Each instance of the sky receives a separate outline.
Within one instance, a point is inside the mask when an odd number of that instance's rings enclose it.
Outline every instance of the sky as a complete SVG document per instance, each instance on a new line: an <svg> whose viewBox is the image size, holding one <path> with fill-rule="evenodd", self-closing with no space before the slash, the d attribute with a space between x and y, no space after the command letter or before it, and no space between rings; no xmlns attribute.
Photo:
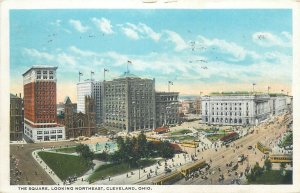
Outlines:
<svg viewBox="0 0 300 193"><path fill-rule="evenodd" d="M92 77L97 80L103 80L103 68L110 69L106 74L106 80L110 80L118 77L125 72L128 61L132 61L129 65L129 72L143 78L155 78L157 91L168 91L168 81L172 81L171 91L176 91L183 95L196 95L219 91L252 91L252 84L255 83L255 91L267 92L267 86L271 87L271 92L291 92L292 76L292 11L288 9L225 9L210 10L172 9L141 10L137 9L109 9L49 10L10 10L10 83L11 93L23 93L23 81L22 74L32 66L39 64L57 66L57 102L62 101L67 95L76 103L76 85L79 71L83 73L82 80L90 78L91 70L96 74Z"/></svg>

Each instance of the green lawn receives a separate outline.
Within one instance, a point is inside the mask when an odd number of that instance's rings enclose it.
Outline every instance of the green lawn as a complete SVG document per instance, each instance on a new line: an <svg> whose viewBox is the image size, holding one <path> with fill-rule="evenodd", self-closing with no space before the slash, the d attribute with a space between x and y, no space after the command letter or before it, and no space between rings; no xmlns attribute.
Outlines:
<svg viewBox="0 0 300 193"><path fill-rule="evenodd" d="M193 141L197 139L196 137L191 136L187 135L187 136L171 137L169 138L173 140L188 141Z"/></svg>
<svg viewBox="0 0 300 193"><path fill-rule="evenodd" d="M207 138L211 141L213 142L216 141L224 136L224 134L215 134L211 135L208 135Z"/></svg>
<svg viewBox="0 0 300 193"><path fill-rule="evenodd" d="M49 152L39 152L38 154L45 162L55 173L61 180L64 180L71 176L75 175L80 176L82 175L89 170L89 163L81 157L72 155L61 154Z"/></svg>
<svg viewBox="0 0 300 193"><path fill-rule="evenodd" d="M75 148L76 150L76 146L72 146L72 147L61 148L59 149L55 149L56 152L69 153L76 153Z"/></svg>
<svg viewBox="0 0 300 193"><path fill-rule="evenodd" d="M255 181L253 182L249 182L249 184L292 184L293 182L292 175L292 171L286 171L286 175L284 176L281 175L281 171L277 170L270 170L272 171L267 171L262 175L257 177Z"/></svg>
<svg viewBox="0 0 300 193"><path fill-rule="evenodd" d="M182 135L188 133L192 133L192 131L188 129L181 129L183 130L174 131L169 134L174 135Z"/></svg>
<svg viewBox="0 0 300 193"><path fill-rule="evenodd" d="M94 182L101 179L102 175L105 178L109 176L113 176L126 173L138 168L137 166L135 167L131 167L131 169L127 163L117 163L115 164L107 164L99 166L94 172L90 177L89 175L89 180L92 182ZM157 160L151 159L149 160L141 160L140 162L140 166L146 167L152 165L157 162Z"/></svg>

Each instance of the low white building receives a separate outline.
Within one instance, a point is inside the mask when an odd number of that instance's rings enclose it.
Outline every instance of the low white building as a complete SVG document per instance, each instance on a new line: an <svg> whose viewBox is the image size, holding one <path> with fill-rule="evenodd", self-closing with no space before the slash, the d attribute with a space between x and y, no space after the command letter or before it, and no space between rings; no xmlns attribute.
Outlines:
<svg viewBox="0 0 300 193"><path fill-rule="evenodd" d="M285 112L287 108L287 102L286 104L287 97L282 95L281 96L275 95L271 96L267 94L249 94L231 93L227 94L223 93L224 94L216 94L209 96L205 96L201 97L202 103L202 122L207 124L226 125L256 125L260 122L274 115L278 115Z"/></svg>
<svg viewBox="0 0 300 193"><path fill-rule="evenodd" d="M29 125L25 123L24 126L24 134L28 137L34 142L54 141L64 140L65 138L65 127L61 126L51 127L45 128L43 127L39 128L37 127L33 128Z"/></svg>

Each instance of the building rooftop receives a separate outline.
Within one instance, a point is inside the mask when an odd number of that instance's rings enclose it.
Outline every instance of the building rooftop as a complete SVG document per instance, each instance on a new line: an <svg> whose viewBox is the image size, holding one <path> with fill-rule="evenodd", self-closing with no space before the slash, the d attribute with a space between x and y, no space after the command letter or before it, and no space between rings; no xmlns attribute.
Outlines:
<svg viewBox="0 0 300 193"><path fill-rule="evenodd" d="M21 98L16 95L12 94L10 94L10 98L13 99L11 98L19 99Z"/></svg>
<svg viewBox="0 0 300 193"><path fill-rule="evenodd" d="M23 72L23 76L33 69L51 69L55 70L59 67L56 66L46 65L34 65L24 73Z"/></svg>
<svg viewBox="0 0 300 193"><path fill-rule="evenodd" d="M252 93L254 92L241 91L237 91L235 92L213 92L208 95L211 96L248 96L259 95L266 94L261 92L256 92Z"/></svg>
<svg viewBox="0 0 300 193"><path fill-rule="evenodd" d="M125 73L123 74L119 77L117 78L141 78L133 74L128 71L127 72L123 72Z"/></svg>

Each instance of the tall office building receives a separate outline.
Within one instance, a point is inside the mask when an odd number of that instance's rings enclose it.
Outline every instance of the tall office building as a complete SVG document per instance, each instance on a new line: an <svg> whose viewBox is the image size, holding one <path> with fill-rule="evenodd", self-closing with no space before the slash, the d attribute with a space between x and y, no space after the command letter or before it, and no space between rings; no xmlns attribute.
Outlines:
<svg viewBox="0 0 300 193"><path fill-rule="evenodd" d="M88 79L83 82L81 82L77 83L77 112L80 113L78 112L86 113L86 109L85 108L86 106L85 101L85 97L88 96L93 97L94 101L95 101L96 121L97 125L98 124L102 123L102 91L102 82Z"/></svg>
<svg viewBox="0 0 300 193"><path fill-rule="evenodd" d="M178 109L179 105L178 98L179 93L177 92L156 92L155 95L156 115L156 127L159 127L165 125L176 125L179 121L179 114Z"/></svg>
<svg viewBox="0 0 300 193"><path fill-rule="evenodd" d="M143 79L129 73L130 72L125 72L124 75L118 78L111 81L105 81L103 84L104 88L103 109L104 124L109 127L114 128L121 131L125 131L129 132L137 130L150 129L155 129L155 80L149 79Z"/></svg>
<svg viewBox="0 0 300 193"><path fill-rule="evenodd" d="M94 81L88 79L83 82L81 82L77 83L77 110L78 114L80 112L85 113L85 96L92 96L93 93Z"/></svg>
<svg viewBox="0 0 300 193"><path fill-rule="evenodd" d="M56 71L57 67L45 66L33 66L23 74L24 96L24 134L30 139L35 142L42 141L57 140L61 140L65 139L65 129L57 124L56 103Z"/></svg>

